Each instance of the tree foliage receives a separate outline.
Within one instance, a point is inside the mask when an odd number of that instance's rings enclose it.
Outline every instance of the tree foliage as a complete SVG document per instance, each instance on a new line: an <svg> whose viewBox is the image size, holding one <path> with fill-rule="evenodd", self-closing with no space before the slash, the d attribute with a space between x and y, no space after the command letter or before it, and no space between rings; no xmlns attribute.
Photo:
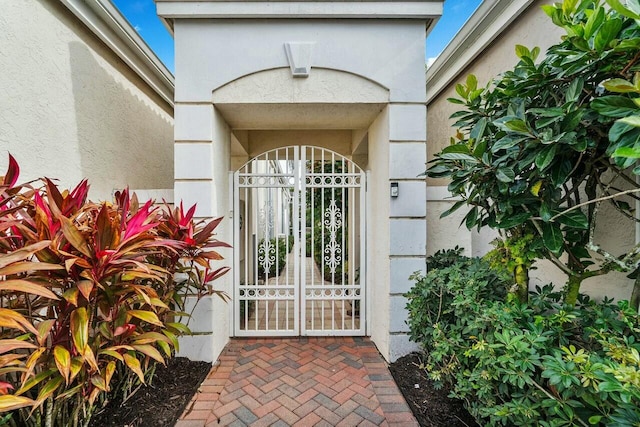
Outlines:
<svg viewBox="0 0 640 427"><path fill-rule="evenodd" d="M534 235L531 247L553 262L568 275L566 302L575 303L582 280L614 270L633 271L638 263L638 246L626 254L610 254L594 242L594 233L600 205L608 202L630 219L634 219L629 200L636 198L637 184L628 168L633 165L640 150L639 83L640 61L640 8L638 0L629 0L627 7L614 0L608 0L609 7L600 0L566 0L543 8L555 24L564 28L566 33L561 42L551 47L542 60L536 62L540 52L538 48L515 47L519 61L513 70L507 71L486 87L480 87L473 74L455 88L458 96L449 100L463 107L452 116L460 130L449 146L438 153L427 171L428 177L450 178L449 191L462 198L444 216L465 206L471 207L464 220L468 228L488 226L500 230L508 237Z"/></svg>

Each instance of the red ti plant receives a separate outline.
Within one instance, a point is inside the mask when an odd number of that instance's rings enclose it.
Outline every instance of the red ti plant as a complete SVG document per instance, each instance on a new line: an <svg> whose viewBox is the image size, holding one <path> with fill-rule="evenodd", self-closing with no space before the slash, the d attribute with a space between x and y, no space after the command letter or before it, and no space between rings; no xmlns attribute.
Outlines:
<svg viewBox="0 0 640 427"><path fill-rule="evenodd" d="M187 327L173 320L184 310L184 295L223 294L213 289L211 282L227 272L229 267L213 268L212 263L223 259L216 249L229 246L213 237L221 218L206 223L194 223L194 207L184 213L182 205L174 209L154 207L150 201L140 206L136 197L127 190L117 193L115 203L87 203L88 185L84 180L71 191L62 191L49 179L42 179L38 188L32 184L16 185L20 169L11 155L8 171L0 181L0 412L8 412L7 423L17 425L72 426L87 425L98 403L104 400L106 394L135 380L144 383L155 365L172 356L178 346L177 336L189 331Z"/></svg>

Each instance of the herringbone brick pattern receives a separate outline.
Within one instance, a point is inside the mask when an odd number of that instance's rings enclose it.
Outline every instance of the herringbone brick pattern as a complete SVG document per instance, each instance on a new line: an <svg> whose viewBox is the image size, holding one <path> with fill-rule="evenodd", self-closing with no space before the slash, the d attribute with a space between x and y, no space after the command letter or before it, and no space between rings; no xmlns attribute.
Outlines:
<svg viewBox="0 0 640 427"><path fill-rule="evenodd" d="M418 426L414 418L391 376L385 362L368 338L340 338L248 339L234 339L227 346L213 369L175 427L237 426Z"/></svg>

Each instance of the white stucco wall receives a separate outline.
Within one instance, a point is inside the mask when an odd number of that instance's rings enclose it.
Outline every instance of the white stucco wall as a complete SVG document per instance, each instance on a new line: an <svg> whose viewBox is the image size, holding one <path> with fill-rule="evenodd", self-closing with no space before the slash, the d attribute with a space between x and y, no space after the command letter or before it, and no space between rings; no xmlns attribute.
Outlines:
<svg viewBox="0 0 640 427"><path fill-rule="evenodd" d="M385 355L389 353L389 325L390 319L389 282L390 278L389 269L390 264L388 249L390 244L388 189L389 148L388 144L389 118L388 109L384 109L369 129L369 140L368 191L367 234L366 241L372 243L367 246L368 255L367 274L367 283L370 302L369 329L372 338L381 353Z"/></svg>
<svg viewBox="0 0 640 427"><path fill-rule="evenodd" d="M392 102L424 101L424 92L415 90L414 82L424 80L424 54L425 30L423 22L356 20L343 21L319 20L176 20L174 27L176 50L176 102L211 102L211 91L240 77L260 71L289 66L284 49L284 42L295 41L316 42L312 54L312 75L314 67L348 71L367 78L389 89ZM228 40L234 43L211 43L211 40ZM199 66L194 66L196 59Z"/></svg>
<svg viewBox="0 0 640 427"><path fill-rule="evenodd" d="M460 106L447 102L448 97L458 97L455 91L455 83L464 82L468 74L475 74L479 81L479 86L483 86L498 74L512 68L518 61L515 51L515 44L522 44L531 48L536 46L540 47L543 53L552 45L559 42L564 30L554 25L540 7L551 2L547 0L536 0L489 46L477 55L476 59L466 68L458 71L457 78L444 88L441 93L429 101L427 118L428 138L428 158L432 159L433 155L449 144L450 137L456 133L452 126L455 120L449 119L450 115L459 110ZM447 249L458 245L465 248L465 255L481 256L493 248L489 243L498 235L494 230L484 229L479 233L467 230L465 226L460 223L467 211L464 207L451 216L442 219L438 216L455 202L446 198L446 179L427 179L429 191L435 196L428 201L427 211L429 236L427 247L429 256L440 249ZM594 242L612 251L616 255L620 255L635 244L635 228L631 222L605 204L602 209ZM611 273L605 276L591 278L584 282L581 291L599 299L606 296L618 299L629 299L633 282L621 273ZM531 272L531 286L553 283L560 288L566 281L566 275L548 261L539 261Z"/></svg>
<svg viewBox="0 0 640 427"><path fill-rule="evenodd" d="M196 218L201 219L225 217L216 230L218 239L231 244L233 240L233 222L231 217L229 172L231 168L231 130L220 113L212 104L177 104L176 109L176 119L174 153L175 174L174 179L174 192L176 200L183 200L186 206L196 204ZM211 296L202 301L202 307L195 308L202 311L194 321L194 336L180 337L180 356L188 357L194 360L215 361L229 339L231 309L232 303L228 303L217 296ZM230 273L215 281L214 287L231 297L232 293L233 274ZM220 253L227 259L218 264L231 266L233 261L231 249L221 249Z"/></svg>
<svg viewBox="0 0 640 427"><path fill-rule="evenodd" d="M416 176L424 170L426 155L424 130L426 121L424 72L425 22L420 20L329 19L195 19L177 18L172 20L176 50L176 181L175 185L176 199L199 200L198 216L207 217L228 209L222 201L206 196L229 191L228 181L211 173L222 162L215 157L225 155L215 146L232 142L233 168L265 150L288 145L316 145L326 147L346 156L362 159L369 173L367 231L367 288L371 312L367 330L385 358L392 360L412 349L407 337L405 302L401 295L411 272L423 268L426 248L425 213L425 181ZM313 42L310 75L306 78L292 78L285 50L286 42ZM211 129L219 128L212 120L213 109L220 114L233 134L230 138L212 135ZM214 333L195 338L206 348L219 349L228 338ZM392 204L389 194L390 178L401 182L402 196ZM199 160L191 168L186 162L195 155ZM368 144L359 145L368 131Z"/></svg>
<svg viewBox="0 0 640 427"><path fill-rule="evenodd" d="M8 151L17 159L21 167L21 182L47 175L58 180L63 188L76 185L82 178L88 178L91 186L90 197L94 199L111 199L112 191L127 186L136 189L167 189L173 187L173 121L171 108L63 6L55 0L3 1L0 17L0 119L0 171L6 168Z"/></svg>

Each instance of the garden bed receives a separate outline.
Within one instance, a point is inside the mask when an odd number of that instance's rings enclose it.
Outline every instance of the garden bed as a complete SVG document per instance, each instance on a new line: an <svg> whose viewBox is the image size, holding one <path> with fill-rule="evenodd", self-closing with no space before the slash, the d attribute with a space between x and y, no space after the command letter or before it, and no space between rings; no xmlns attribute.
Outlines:
<svg viewBox="0 0 640 427"><path fill-rule="evenodd" d="M152 385L140 388L128 401L112 400L103 411L95 415L91 423L91 427L120 427L124 426L133 427L144 426L173 427L211 368L211 364L206 362L197 362L181 357L171 359L167 363L167 367L158 366Z"/></svg>
<svg viewBox="0 0 640 427"><path fill-rule="evenodd" d="M413 353L399 359L389 366L390 371L419 424L423 427L442 427L477 426L477 424L459 400L448 398L449 391L444 388L439 390L435 389L424 371L419 368L421 362L419 354Z"/></svg>

